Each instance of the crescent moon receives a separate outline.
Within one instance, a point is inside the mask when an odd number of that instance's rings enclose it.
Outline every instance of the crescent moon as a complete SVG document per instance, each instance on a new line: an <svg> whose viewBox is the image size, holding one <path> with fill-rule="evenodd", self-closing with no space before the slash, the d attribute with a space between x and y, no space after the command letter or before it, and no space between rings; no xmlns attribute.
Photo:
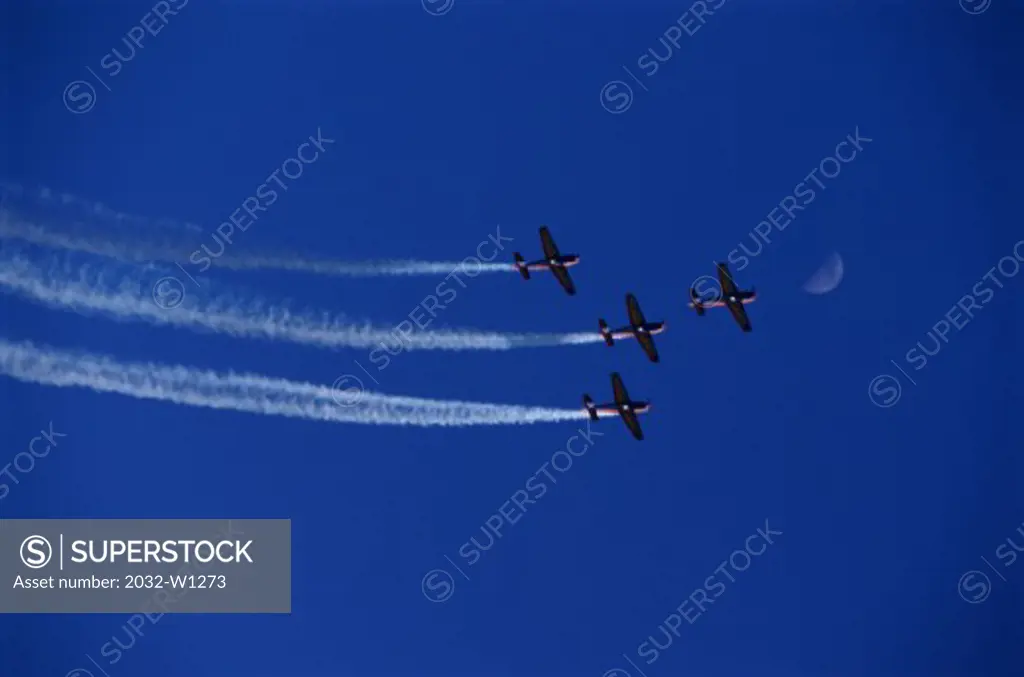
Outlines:
<svg viewBox="0 0 1024 677"><path fill-rule="evenodd" d="M844 266L842 258L837 252L833 252L817 271L805 282L803 289L809 293L819 295L827 293L835 289L841 283L844 273Z"/></svg>

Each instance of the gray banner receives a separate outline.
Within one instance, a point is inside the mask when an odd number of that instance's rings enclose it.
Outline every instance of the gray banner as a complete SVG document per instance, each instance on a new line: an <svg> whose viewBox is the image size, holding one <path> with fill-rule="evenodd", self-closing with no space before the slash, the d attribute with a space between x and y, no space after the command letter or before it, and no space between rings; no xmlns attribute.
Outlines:
<svg viewBox="0 0 1024 677"><path fill-rule="evenodd" d="M0 520L0 613L291 613L291 520L138 520Z"/></svg>

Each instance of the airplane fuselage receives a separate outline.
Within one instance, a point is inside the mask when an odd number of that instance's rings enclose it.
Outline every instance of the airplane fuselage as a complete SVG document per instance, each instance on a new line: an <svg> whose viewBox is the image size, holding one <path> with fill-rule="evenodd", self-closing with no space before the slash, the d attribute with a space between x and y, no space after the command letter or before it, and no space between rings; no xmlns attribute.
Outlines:
<svg viewBox="0 0 1024 677"><path fill-rule="evenodd" d="M756 292L741 292L724 298L720 297L709 301L703 301L699 304L704 308L726 307L730 304L747 304L756 300ZM696 307L695 302L691 301L689 304L690 307Z"/></svg>
<svg viewBox="0 0 1024 677"><path fill-rule="evenodd" d="M619 409L621 413L626 414L631 412L635 414L642 414L647 412L650 408L650 404L646 402L627 402L619 405Z"/></svg>
<svg viewBox="0 0 1024 677"><path fill-rule="evenodd" d="M656 335L663 332L665 328L665 322L660 322L656 323L648 323L633 327L619 328L610 333L614 339L622 339L631 338L639 334L643 334Z"/></svg>
<svg viewBox="0 0 1024 677"><path fill-rule="evenodd" d="M628 402L620 404L611 404L601 405L595 408L599 414L612 415L620 415L630 413L640 414L647 413L650 408L650 402Z"/></svg>
<svg viewBox="0 0 1024 677"><path fill-rule="evenodd" d="M525 267L529 270L547 270L553 267L558 267L567 268L575 265L580 262L580 256L569 254L556 257L550 259L534 261L527 263Z"/></svg>

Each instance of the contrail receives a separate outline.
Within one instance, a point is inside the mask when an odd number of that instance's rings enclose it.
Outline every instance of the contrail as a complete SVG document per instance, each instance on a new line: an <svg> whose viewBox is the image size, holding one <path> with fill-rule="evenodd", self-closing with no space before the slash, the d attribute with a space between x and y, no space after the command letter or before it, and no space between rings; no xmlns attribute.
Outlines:
<svg viewBox="0 0 1024 677"><path fill-rule="evenodd" d="M244 255L233 258L218 259L218 265L235 270L254 270L261 269L284 270L340 277L365 277L439 275L450 274L461 268L466 271L466 262L448 261L386 260L351 263L310 259L297 257L277 258ZM467 276L474 277L479 273L518 272L512 263L498 263L475 260L472 266L472 273L466 272Z"/></svg>
<svg viewBox="0 0 1024 677"><path fill-rule="evenodd" d="M325 386L273 378L255 374L220 373L191 367L144 363L120 362L106 356L83 352L65 351L26 342L10 342L0 338L0 373L22 381L51 386L84 388L103 393L115 393L141 399L159 400L185 405L330 422L387 425L459 427L477 425L531 424L587 419L587 413L581 409L563 409L388 396L374 393L361 393L362 397L349 406L338 402L338 392Z"/></svg>
<svg viewBox="0 0 1024 677"><path fill-rule="evenodd" d="M408 276L450 274L461 268L472 278L481 273L518 272L512 263L485 262L475 258L469 271L465 261L382 260L352 262L313 259L295 254L268 256L230 250L214 229L205 230L193 223L179 223L168 219L152 220L116 211L100 203L43 188L30 194L35 200L54 207L72 207L122 228L130 226L132 231L119 233L116 239L97 233L95 228L80 222L54 229L33 222L7 209L0 209L0 238L19 240L30 244L108 257L126 263L161 262L175 264L190 263L200 267L202 273L212 266L235 270L281 270L340 277ZM0 183L0 189L11 195L23 196L28 192L19 185ZM172 238L153 231L158 229L188 231L187 240L179 235ZM206 244L211 240L217 244L214 248ZM65 215L58 220L67 221Z"/></svg>
<svg viewBox="0 0 1024 677"><path fill-rule="evenodd" d="M222 268L233 270L281 270L339 277L371 277L394 276L445 275L462 268L472 277L484 272L517 272L512 263L497 263L474 260L470 266L464 262L452 261L387 260L354 262L344 262L312 259L296 256L271 257L229 253L220 259L210 255L200 257ZM96 236L77 235L54 231L29 222L4 209L0 214L0 238L20 241L34 245L101 256L126 263L146 263L156 261L173 264L187 262L190 255L188 247L166 241L132 242L99 240ZM193 244L196 251L202 251L202 245Z"/></svg>
<svg viewBox="0 0 1024 677"><path fill-rule="evenodd" d="M0 248L0 288L52 308L102 316L110 319L186 328L196 331L207 331L238 337L290 342L322 348L379 348L395 355L404 350L482 350L501 351L519 348L593 344L603 340L598 332L560 333L503 333L453 329L412 331L412 322L406 331L377 327L325 312L295 311L283 303L273 304L258 298L242 298L236 294L218 293L209 282L202 294L185 294L183 288L173 304L156 302L157 289L147 284L145 276L127 273L124 266L74 266L69 259L56 260L47 268L35 263L32 258L9 249Z"/></svg>

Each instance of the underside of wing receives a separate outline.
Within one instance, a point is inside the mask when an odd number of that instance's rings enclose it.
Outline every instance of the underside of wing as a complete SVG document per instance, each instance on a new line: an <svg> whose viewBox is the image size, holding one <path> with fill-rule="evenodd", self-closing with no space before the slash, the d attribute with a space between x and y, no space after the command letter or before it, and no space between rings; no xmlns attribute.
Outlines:
<svg viewBox="0 0 1024 677"><path fill-rule="evenodd" d="M577 292L566 268L556 265L551 267L552 272L558 281L568 294L572 295Z"/></svg>
<svg viewBox="0 0 1024 677"><path fill-rule="evenodd" d="M729 296L737 294L737 287L730 274L726 263L719 263L716 265L719 280L724 298Z"/></svg>
<svg viewBox="0 0 1024 677"><path fill-rule="evenodd" d="M637 440L643 440L643 433L636 415L633 411L622 413L622 417L625 424Z"/></svg>
<svg viewBox="0 0 1024 677"><path fill-rule="evenodd" d="M634 327L645 324L646 320L641 310L637 300L633 294L627 294L626 298L629 321Z"/></svg>
<svg viewBox="0 0 1024 677"><path fill-rule="evenodd" d="M652 362L659 362L659 357L653 339L649 334L643 333L637 335L637 339L644 351Z"/></svg>
<svg viewBox="0 0 1024 677"><path fill-rule="evenodd" d="M540 227L540 235L544 254L547 259L559 257L559 251L551 235L549 229L545 226Z"/></svg>
<svg viewBox="0 0 1024 677"><path fill-rule="evenodd" d="M744 306L742 303L737 303L727 302L726 305L736 321L744 332L750 332L752 328Z"/></svg>

